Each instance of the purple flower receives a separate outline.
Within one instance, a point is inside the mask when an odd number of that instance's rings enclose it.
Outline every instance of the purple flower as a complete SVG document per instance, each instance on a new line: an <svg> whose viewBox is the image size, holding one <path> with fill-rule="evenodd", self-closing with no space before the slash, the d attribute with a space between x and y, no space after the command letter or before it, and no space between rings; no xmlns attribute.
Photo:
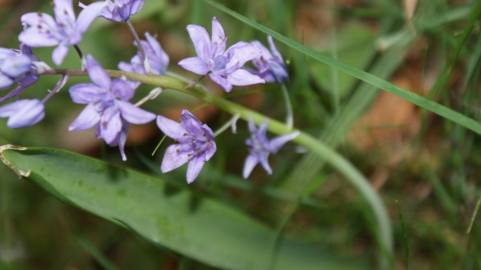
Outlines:
<svg viewBox="0 0 481 270"><path fill-rule="evenodd" d="M7 125L10 128L20 128L34 125L41 121L45 117L44 108L44 104L39 100L34 99L30 100L26 99L24 100L19 100L6 105L0 107L0 118L8 118Z"/></svg>
<svg viewBox="0 0 481 270"><path fill-rule="evenodd" d="M54 0L54 8L55 18L45 13L34 12L25 14L21 18L24 30L19 34L19 40L23 43L31 47L50 47L57 46L53 52L52 57L54 63L60 66L68 51L68 46L77 44L81 41L83 34L89 26L105 7L105 3L101 2L94 3L85 7L76 19L73 9L72 0Z"/></svg>
<svg viewBox="0 0 481 270"><path fill-rule="evenodd" d="M6 95L0 98L0 103L21 93L29 86L36 82L38 78L37 72L34 63L37 59L32 53L31 48L23 44L19 50L0 48L0 90L8 88L16 83L17 85L13 90Z"/></svg>
<svg viewBox="0 0 481 270"><path fill-rule="evenodd" d="M168 147L164 156L161 166L161 171L165 173L169 172L179 167L188 162L187 176L187 181L190 185L196 179L204 165L213 156L216 151L216 144L214 140L214 136L212 131L206 124L202 124L198 119L187 110L183 110L181 114L181 121L178 123L162 116L157 116L157 125L165 135L179 142Z"/></svg>
<svg viewBox="0 0 481 270"><path fill-rule="evenodd" d="M254 41L250 43L255 46L260 53L260 56L252 61L256 69L254 73L262 78L267 82L277 82L281 83L287 80L288 76L282 55L280 54L275 45L271 36L268 36L270 51L263 45L258 41Z"/></svg>
<svg viewBox="0 0 481 270"><path fill-rule="evenodd" d="M117 22L127 22L131 16L140 11L144 4L144 0L107 0L106 3L107 4L103 11L102 10L101 16L109 20Z"/></svg>
<svg viewBox="0 0 481 270"><path fill-rule="evenodd" d="M275 154L281 149L284 144L298 136L299 132L294 132L269 140L266 135L267 128L267 124L261 124L258 129L253 122L249 122L249 130L251 133L251 137L246 140L246 144L249 148L249 154L246 159L244 164L243 173L243 178L248 178L252 171L259 162L268 174L272 174L272 170L268 162L268 158L269 154Z"/></svg>
<svg viewBox="0 0 481 270"><path fill-rule="evenodd" d="M147 58L148 64L150 67L150 73L157 75L161 75L165 74L169 61L169 57L162 48L156 39L148 33L145 33L146 40L141 40L141 45L145 54L145 57L143 57L141 52L137 52L137 54L131 59L130 63L122 62L119 65L119 69L128 72L133 72L143 74L147 74L147 71L145 69L145 58Z"/></svg>
<svg viewBox="0 0 481 270"><path fill-rule="evenodd" d="M128 81L121 79L116 79L112 80L101 66L96 62L92 56L88 55L85 59L85 66L92 83L85 83L72 86L69 91L72 99L74 103L87 105L78 117L70 124L69 131L76 131L89 129L95 126L97 137L102 139L111 146L118 146L123 160L126 160L124 149L127 137L127 129L128 123L137 124L144 124L155 120L155 115L139 108L128 102L134 96L134 90Z"/></svg>
<svg viewBox="0 0 481 270"><path fill-rule="evenodd" d="M215 82L228 92L230 92L233 86L244 86L262 83L266 83L263 79L242 68L247 62L259 57L259 52L255 47L248 43L244 42L238 42L226 50L226 43L227 39L222 26L215 17L212 20L212 35L210 38L206 29L197 25L188 25L187 30L193 43L197 57L186 58L178 63L185 69L199 75L207 75Z"/></svg>

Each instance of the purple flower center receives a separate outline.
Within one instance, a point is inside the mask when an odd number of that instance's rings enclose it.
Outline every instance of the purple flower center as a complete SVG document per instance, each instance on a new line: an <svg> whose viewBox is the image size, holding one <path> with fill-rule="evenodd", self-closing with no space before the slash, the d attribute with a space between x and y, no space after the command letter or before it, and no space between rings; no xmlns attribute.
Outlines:
<svg viewBox="0 0 481 270"><path fill-rule="evenodd" d="M223 55L219 55L215 57L213 61L213 70L220 70L225 69L226 65L228 61L227 57L226 57Z"/></svg>
<svg viewBox="0 0 481 270"><path fill-rule="evenodd" d="M181 147L176 150L180 153L181 152L188 153L189 158L197 157L202 155L211 148L211 142L213 139L213 135L209 134L203 129L202 129L201 133L196 132L196 134L184 133L181 142Z"/></svg>

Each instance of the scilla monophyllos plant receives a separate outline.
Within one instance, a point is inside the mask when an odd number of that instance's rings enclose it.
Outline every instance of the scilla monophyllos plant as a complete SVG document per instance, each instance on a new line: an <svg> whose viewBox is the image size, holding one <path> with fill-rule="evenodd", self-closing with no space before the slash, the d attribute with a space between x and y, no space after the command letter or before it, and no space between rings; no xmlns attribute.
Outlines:
<svg viewBox="0 0 481 270"><path fill-rule="evenodd" d="M216 151L215 135L211 128L201 122L188 110L182 110L180 124L161 115L156 115L141 108L144 103L160 95L161 89L154 89L144 98L135 103L132 99L141 82L127 79L127 77L112 78L91 54L84 55L79 46L83 35L94 20L99 17L115 22L127 23L133 34L138 52L129 62L121 62L118 66L121 71L145 75L164 75L168 69L169 57L155 38L150 33L145 33L145 39L141 40L128 19L142 8L143 1L108 1L96 2L88 5L80 4L82 9L77 17L71 0L55 0L53 8L54 16L38 12L24 14L21 19L23 30L19 35L21 50L0 48L0 87L4 89L16 84L16 88L0 99L4 101L17 97L33 84L38 77L46 74L59 73L62 77L54 88L42 100L32 99L19 99L0 107L0 117L8 118L7 126L11 128L21 128L38 124L45 116L44 107L49 100L62 89L70 76L69 72L50 67L32 54L31 48L40 47L55 47L51 58L56 65L61 65L71 45L75 48L82 60L82 70L86 72L91 82L73 85L68 91L73 103L86 105L81 114L69 125L69 131L78 131L94 128L96 136L107 144L119 148L122 160L127 160L125 149L129 124L145 124L156 120L160 131L177 142L167 148L161 166L162 173L169 172L187 163L187 182L191 183L196 179L205 163L210 160ZM197 55L178 62L181 67L200 76L207 76L228 93L236 86L246 86L271 82L282 82L287 79L287 72L281 55L269 37L270 51L257 41L247 42L238 42L227 48L227 38L219 21L214 17L212 21L212 31L211 36L204 27L188 24L187 29ZM268 162L268 155L277 151L286 143L297 136L298 132L293 132L269 141L266 136L266 124L258 128L251 121L248 126L253 136L245 142L251 152L246 159L243 174L246 179L258 162L270 175L272 171Z"/></svg>
<svg viewBox="0 0 481 270"><path fill-rule="evenodd" d="M177 64L187 71L197 75L199 79L192 81L181 75L168 73L169 57L153 35L145 33L143 39L139 36L129 19L143 8L143 0L115 0L99 1L89 4L79 3L80 12L76 16L72 0L54 0L53 15L36 12L24 14L21 18L23 29L19 35L20 49L0 48L0 90L11 90L0 98L0 118L7 118L7 126L11 128L23 128L38 124L45 118L45 105L61 91L72 76L87 76L89 81L71 86L68 92L73 103L84 106L82 112L68 125L71 132L94 129L97 138L103 140L107 145L119 148L121 160L127 160L125 149L129 126L146 124L155 121L161 132L174 141L165 151L160 168L164 174L187 164L186 181L191 184L197 178L205 164L215 155L217 148L222 146L216 144L216 137L230 129L235 133L239 119L246 121L250 136L244 139L248 152L244 162L242 176L247 179L258 164L270 175L273 170L268 161L269 155L277 153L287 142L293 141L320 156L337 169L358 189L371 206L379 226L378 238L384 251L390 252L392 244L389 220L380 198L371 188L365 178L344 158L311 136L293 128L292 113L286 88L283 84L289 77L283 58L271 37L267 36L268 46L259 41L241 41L228 46L227 37L221 24L216 18L212 18L211 32L198 25L187 25L187 31L195 51L195 55L182 60ZM117 70L105 69L92 55L82 51L79 45L85 32L95 19L104 19L113 22L126 24L133 36L137 52L128 62L119 62ZM267 83L281 84L285 102L287 118L285 123L280 122L215 95L201 84L202 79L209 79L227 92L238 88ZM232 114L232 119L215 131L186 109L181 112L179 122L143 109L145 103L160 96L164 88L180 91L194 96ZM30 99L24 97L27 90L31 89L40 76L60 76L59 80L42 99ZM70 69L60 68L69 49L75 49L81 61L81 69ZM51 67L33 54L32 48L53 47L52 60L56 67ZM138 100L134 100L134 92L141 84L154 85L154 89ZM276 133L279 137L269 138L267 131Z"/></svg>

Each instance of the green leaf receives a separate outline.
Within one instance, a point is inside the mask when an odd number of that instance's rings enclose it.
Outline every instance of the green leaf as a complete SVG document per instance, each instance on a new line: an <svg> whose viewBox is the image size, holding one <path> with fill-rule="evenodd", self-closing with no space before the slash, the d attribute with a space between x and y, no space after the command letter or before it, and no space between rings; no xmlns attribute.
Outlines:
<svg viewBox="0 0 481 270"><path fill-rule="evenodd" d="M137 233L156 244L161 245L215 267L226 269L268 269L272 258L271 253L274 237L272 230L242 213L214 200L206 198L199 198L187 190L180 190L168 193L173 189L161 178L153 177L131 170L110 165L104 162L77 154L57 149L15 147L7 145L0 148L0 158L10 169L36 183L62 200L94 214L123 226ZM285 240L282 244L275 261L276 269L360 269L365 265L357 260L341 260L332 258L316 245Z"/></svg>
<svg viewBox="0 0 481 270"><path fill-rule="evenodd" d="M481 136L481 123L475 120L438 103L407 90L401 88L383 79L359 69L343 63L339 62L334 59L285 36L238 13L223 6L212 0L203 0L212 6L254 28L271 36L280 42L302 53L309 57L329 66L380 89L384 90L402 98L424 109L432 112L477 133Z"/></svg>

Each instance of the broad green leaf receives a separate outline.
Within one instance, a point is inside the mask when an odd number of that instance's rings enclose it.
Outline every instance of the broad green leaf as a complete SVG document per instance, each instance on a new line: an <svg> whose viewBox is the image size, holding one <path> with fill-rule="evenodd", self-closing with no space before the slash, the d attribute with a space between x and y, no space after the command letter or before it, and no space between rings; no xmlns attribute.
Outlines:
<svg viewBox="0 0 481 270"><path fill-rule="evenodd" d="M477 133L481 136L481 123L463 114L453 110L445 106L405 89L400 88L389 82L379 77L354 67L340 62L332 58L283 35L236 12L223 6L212 0L203 0L212 6L254 28L271 36L282 43L302 53L311 58L336 69L375 87L384 90L402 98L424 109L432 112Z"/></svg>
<svg viewBox="0 0 481 270"><path fill-rule="evenodd" d="M161 245L215 267L226 269L268 269L271 263L274 234L272 230L242 213L214 200L207 198L199 198L187 189L168 193L173 189L161 178L154 177L124 168L113 166L101 161L66 151L46 148L23 148L3 145L0 149L0 157L4 163L18 174L39 185L62 200L96 215L128 228L156 244ZM357 260L343 260L335 259L327 254L317 245L286 240L282 242L275 260L276 269L317 269L359 269L365 265Z"/></svg>

